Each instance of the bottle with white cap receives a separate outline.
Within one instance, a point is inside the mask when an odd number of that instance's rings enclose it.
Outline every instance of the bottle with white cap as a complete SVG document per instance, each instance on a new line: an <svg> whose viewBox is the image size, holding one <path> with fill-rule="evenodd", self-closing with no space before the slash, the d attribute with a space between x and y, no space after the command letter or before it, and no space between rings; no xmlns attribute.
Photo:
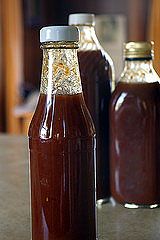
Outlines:
<svg viewBox="0 0 160 240"><path fill-rule="evenodd" d="M113 63L110 57L104 50L100 44L96 35L95 30L95 15L86 13L79 13L75 14L69 14L69 25L75 25L79 27L80 33L80 47L78 51L78 55L82 85L85 100L90 112L94 122L96 128L97 144L97 149L96 153L97 161L97 202L100 203L106 202L110 198L109 175L109 118L108 114L109 110L109 103L111 95L111 88L114 89L114 70Z"/></svg>
<svg viewBox="0 0 160 240"><path fill-rule="evenodd" d="M60 239L62 240L75 239L73 240L89 239L96 240L96 213L95 184L95 131L93 123L84 101L78 63L77 52L79 37L79 32L77 28L73 26L49 26L41 29L40 34L41 47L43 50L43 59L40 94L38 104L29 129L30 166L31 184L31 201L32 223L32 240L56 240Z"/></svg>

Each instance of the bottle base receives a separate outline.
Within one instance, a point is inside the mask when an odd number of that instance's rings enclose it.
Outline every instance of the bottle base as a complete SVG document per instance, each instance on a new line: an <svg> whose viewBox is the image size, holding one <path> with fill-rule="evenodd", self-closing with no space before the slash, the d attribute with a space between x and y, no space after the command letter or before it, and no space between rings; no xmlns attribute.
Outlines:
<svg viewBox="0 0 160 240"><path fill-rule="evenodd" d="M122 205L126 208L133 209L143 208L146 209L144 208L149 209L159 208L160 206L160 204L138 204L130 203L126 203Z"/></svg>
<svg viewBox="0 0 160 240"><path fill-rule="evenodd" d="M98 199L96 202L98 206L101 205L108 203L110 200L110 198L106 198L102 199Z"/></svg>

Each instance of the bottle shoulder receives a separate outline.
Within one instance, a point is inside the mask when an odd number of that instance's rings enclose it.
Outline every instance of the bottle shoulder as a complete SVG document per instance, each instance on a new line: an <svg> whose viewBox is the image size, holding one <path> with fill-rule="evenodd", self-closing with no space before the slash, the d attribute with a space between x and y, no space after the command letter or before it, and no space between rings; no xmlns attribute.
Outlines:
<svg viewBox="0 0 160 240"><path fill-rule="evenodd" d="M142 108L143 110L143 117L145 116L144 114L145 112L149 112L157 107L157 104L159 104L160 98L160 86L158 82L146 83L148 82L142 83L135 83L119 82L117 85L115 90L112 95L110 103L110 111L114 114L118 115L121 114L123 115L123 111L129 111L127 110L134 112L136 111L140 113Z"/></svg>
<svg viewBox="0 0 160 240"><path fill-rule="evenodd" d="M82 94L79 94L71 96L57 96L53 97L47 102L47 96L41 96L31 123L29 131L29 136L34 138L39 137L43 139L51 138L56 140L61 139L81 138L94 137L95 133L94 125L88 111L83 98Z"/></svg>
<svg viewBox="0 0 160 240"><path fill-rule="evenodd" d="M113 91L115 87L115 72L113 62L109 55L103 50L93 50L81 51L81 49L78 53L79 64L80 68L81 79L83 84L81 85L87 84L87 82L93 82L95 81L101 83L99 82L108 83L109 80L112 90ZM88 81L85 80L87 79Z"/></svg>
<svg viewBox="0 0 160 240"><path fill-rule="evenodd" d="M99 50L79 50L78 53L78 57L80 66L80 70L86 67L86 66L94 69L94 67L98 71L103 68L105 69L109 67L111 72L114 71L114 65L112 60L110 56L102 49L97 49Z"/></svg>
<svg viewBox="0 0 160 240"><path fill-rule="evenodd" d="M146 83L159 82L160 84L160 79L158 75L154 69L155 68L145 69L139 68L131 69L127 69L125 68L122 73L118 82L126 82L130 83L135 82L135 83L137 82L141 83L146 82Z"/></svg>

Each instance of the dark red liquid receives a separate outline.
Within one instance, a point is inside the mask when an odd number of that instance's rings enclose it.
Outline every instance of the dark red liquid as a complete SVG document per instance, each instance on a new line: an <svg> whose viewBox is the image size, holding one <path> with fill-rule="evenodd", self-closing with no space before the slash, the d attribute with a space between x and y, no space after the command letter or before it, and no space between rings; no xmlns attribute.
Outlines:
<svg viewBox="0 0 160 240"><path fill-rule="evenodd" d="M159 83L119 83L116 88L111 100L110 117L111 144L110 148L111 166L111 191L114 198L121 203L132 203L141 205L147 205L159 203L160 199L159 176L160 165L159 152L158 154L160 133L159 129L159 106L160 102L159 87Z"/></svg>
<svg viewBox="0 0 160 240"><path fill-rule="evenodd" d="M95 131L83 98L83 94L60 96L48 96L40 94L38 106L30 126L29 135L30 157L31 183L32 226L32 240L96 240L95 187L95 176L94 162L95 140Z"/></svg>
<svg viewBox="0 0 160 240"><path fill-rule="evenodd" d="M97 199L104 199L110 197L109 180L109 114L109 102L111 94L111 82L110 84L111 76L111 68L107 59L105 55L99 50L95 51L79 51L78 54L79 64L83 90L85 101L90 112L95 125L96 131L97 146L96 150L97 164Z"/></svg>

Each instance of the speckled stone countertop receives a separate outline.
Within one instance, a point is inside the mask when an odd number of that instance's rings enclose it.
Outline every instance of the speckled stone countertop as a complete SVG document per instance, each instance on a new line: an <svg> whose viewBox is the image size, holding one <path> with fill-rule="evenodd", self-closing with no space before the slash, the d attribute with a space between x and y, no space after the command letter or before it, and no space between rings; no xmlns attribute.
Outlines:
<svg viewBox="0 0 160 240"><path fill-rule="evenodd" d="M29 206L29 196L28 173L28 153L27 138L20 136L14 136L0 135L0 240L30 240L30 229ZM103 205L98 211L98 225L100 240L160 240L160 209L127 209L117 204L114 206L110 203Z"/></svg>

